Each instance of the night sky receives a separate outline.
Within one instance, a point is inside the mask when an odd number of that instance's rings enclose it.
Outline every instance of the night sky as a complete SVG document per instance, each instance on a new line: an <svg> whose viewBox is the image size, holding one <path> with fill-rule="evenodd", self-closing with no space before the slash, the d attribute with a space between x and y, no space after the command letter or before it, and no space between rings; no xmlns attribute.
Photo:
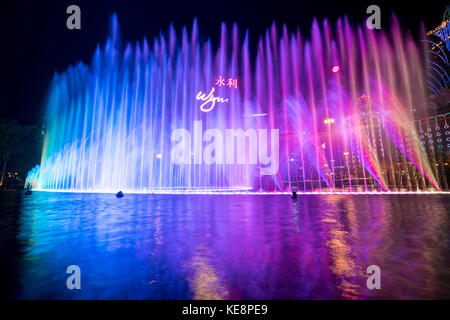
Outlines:
<svg viewBox="0 0 450 320"><path fill-rule="evenodd" d="M413 1L369 1L328 1L300 0L287 2L282 0L249 2L244 0L236 1L223 0L219 1L173 1L169 0L125 1L82 1L78 0L62 1L32 1L16 0L2 2L0 11L1 71L0 117L17 119L23 124L43 124L43 100L54 72L63 72L69 65L82 61L89 64L97 44L105 41L108 34L109 17L115 11L118 15L122 39L128 41L140 41L145 36L150 40L161 31L166 31L172 22L178 33L184 25L190 30L194 16L198 19L201 35L210 37L213 42L218 40L221 22L231 23L237 22L242 33L249 28L251 42L256 43L258 37L275 21L279 27L285 22L291 31L298 25L304 35L308 35L313 16L319 19L328 18L332 23L339 17L346 15L352 23L365 23L367 5L376 4L381 7L382 21L382 28L387 28L393 11L404 28L410 29L413 36L417 37L420 33L420 24L422 20L428 30L440 24L444 10L448 2L443 0ZM66 26L66 8L73 3L81 7L81 30L68 30Z"/></svg>

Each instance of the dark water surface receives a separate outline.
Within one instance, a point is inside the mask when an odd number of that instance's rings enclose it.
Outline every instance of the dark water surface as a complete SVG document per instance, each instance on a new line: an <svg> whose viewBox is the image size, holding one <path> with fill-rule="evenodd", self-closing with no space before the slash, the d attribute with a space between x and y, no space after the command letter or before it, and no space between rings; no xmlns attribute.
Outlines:
<svg viewBox="0 0 450 320"><path fill-rule="evenodd" d="M26 196L21 192L1 192L0 197L0 245L1 297L24 299L300 299L414 299L450 298L450 273L449 232L450 195L316 195L300 196L295 202L287 195L126 195L120 200L109 194L89 194L34 192L32 196ZM368 265L378 265L381 269L381 290L368 290L366 284ZM81 290L68 290L66 268L74 264L81 268Z"/></svg>

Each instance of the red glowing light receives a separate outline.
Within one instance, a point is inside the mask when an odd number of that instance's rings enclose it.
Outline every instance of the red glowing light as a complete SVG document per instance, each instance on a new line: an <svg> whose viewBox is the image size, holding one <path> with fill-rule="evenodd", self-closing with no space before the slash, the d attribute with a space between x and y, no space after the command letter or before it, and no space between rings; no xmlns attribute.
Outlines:
<svg viewBox="0 0 450 320"><path fill-rule="evenodd" d="M238 85L238 79L229 78L227 79L219 75L216 80L215 85L220 87L221 86L228 86L229 88L233 88L237 89Z"/></svg>
<svg viewBox="0 0 450 320"><path fill-rule="evenodd" d="M333 65L332 72L335 73L339 72L340 68L338 65L335 65L334 67Z"/></svg>

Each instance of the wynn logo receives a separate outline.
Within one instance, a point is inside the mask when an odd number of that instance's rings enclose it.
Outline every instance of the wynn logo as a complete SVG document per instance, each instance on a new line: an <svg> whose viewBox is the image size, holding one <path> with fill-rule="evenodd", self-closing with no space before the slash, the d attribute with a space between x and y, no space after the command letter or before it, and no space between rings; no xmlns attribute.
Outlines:
<svg viewBox="0 0 450 320"><path fill-rule="evenodd" d="M253 165L260 164L260 175L273 175L277 173L279 168L279 129L270 129L270 156L268 153L268 129L248 129L245 131L242 129L226 129L224 134L218 129L208 129L203 133L203 126L202 121L194 121L194 129L193 138L190 131L183 129L177 129L172 132L171 139L175 144L171 153L171 162L178 165L189 164L248 164ZM210 142L203 148L203 142Z"/></svg>
<svg viewBox="0 0 450 320"><path fill-rule="evenodd" d="M214 96L214 91L215 91L214 87L213 87L208 95L207 95L201 91L197 94L196 99L198 100L205 101L202 105L201 103L200 109L204 112L208 112L212 110L215 106L215 103L218 102L222 103L226 103L230 100ZM210 104L209 106L208 108L208 104Z"/></svg>
<svg viewBox="0 0 450 320"><path fill-rule="evenodd" d="M228 103L230 99L226 99L214 96L215 89L216 88L212 87L208 95L207 95L201 91L199 91L196 97L196 100L200 100L205 102L199 108L204 112L208 112L212 110L215 106L216 102L223 103ZM219 75L216 80L215 86L222 87L227 87L237 89L238 87L238 79L230 78L227 79Z"/></svg>

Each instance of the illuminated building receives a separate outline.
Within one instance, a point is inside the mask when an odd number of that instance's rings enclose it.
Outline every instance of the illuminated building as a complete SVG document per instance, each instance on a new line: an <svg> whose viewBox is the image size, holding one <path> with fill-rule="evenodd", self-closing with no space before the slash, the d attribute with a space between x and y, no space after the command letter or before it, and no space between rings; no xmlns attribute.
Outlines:
<svg viewBox="0 0 450 320"><path fill-rule="evenodd" d="M426 85L429 95L429 106L421 116L427 116L437 114L445 113L450 111L449 107L450 93L450 64L449 60L450 40L450 6L447 6L444 15L442 23L437 27L427 32L427 37L423 41L425 45L426 60L427 66L427 74Z"/></svg>

